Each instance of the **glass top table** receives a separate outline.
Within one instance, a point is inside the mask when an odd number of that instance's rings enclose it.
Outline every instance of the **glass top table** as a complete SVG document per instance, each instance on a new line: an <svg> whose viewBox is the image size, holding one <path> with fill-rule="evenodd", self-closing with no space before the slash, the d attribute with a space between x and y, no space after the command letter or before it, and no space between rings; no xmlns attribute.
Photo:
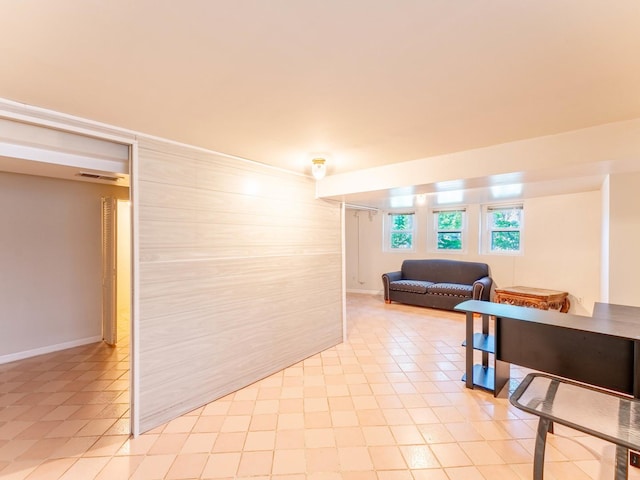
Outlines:
<svg viewBox="0 0 640 480"><path fill-rule="evenodd" d="M640 400L565 379L537 373L527 375L511 396L510 402L519 409L538 416L539 420L535 444L533 480L542 480L544 472L544 455L547 435L554 422L616 444L615 480L624 480L628 478L628 449L640 450Z"/></svg>

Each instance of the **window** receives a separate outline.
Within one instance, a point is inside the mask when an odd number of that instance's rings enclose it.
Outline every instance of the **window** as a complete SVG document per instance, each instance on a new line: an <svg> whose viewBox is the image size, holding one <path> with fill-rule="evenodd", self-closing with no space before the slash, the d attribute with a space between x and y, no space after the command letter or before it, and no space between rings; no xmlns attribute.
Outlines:
<svg viewBox="0 0 640 480"><path fill-rule="evenodd" d="M386 239L385 243L387 251L414 251L415 224L413 211L408 213L388 213L387 218Z"/></svg>
<svg viewBox="0 0 640 480"><path fill-rule="evenodd" d="M486 224L485 249L486 253L522 253L523 205L512 205L510 206L488 206L486 209Z"/></svg>
<svg viewBox="0 0 640 480"><path fill-rule="evenodd" d="M458 208L449 210L433 210L434 233L432 239L431 248L437 251L462 252L465 246L465 209Z"/></svg>

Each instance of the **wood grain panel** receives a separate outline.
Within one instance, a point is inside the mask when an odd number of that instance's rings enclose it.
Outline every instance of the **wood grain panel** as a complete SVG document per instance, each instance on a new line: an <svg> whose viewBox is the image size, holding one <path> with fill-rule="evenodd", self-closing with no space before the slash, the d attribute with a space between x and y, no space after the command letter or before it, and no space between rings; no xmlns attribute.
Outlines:
<svg viewBox="0 0 640 480"><path fill-rule="evenodd" d="M341 240L339 205L314 199L315 185L310 179L250 162L144 138L139 141L139 167L138 178L140 258L140 409L141 431L145 431L334 345L342 341Z"/></svg>

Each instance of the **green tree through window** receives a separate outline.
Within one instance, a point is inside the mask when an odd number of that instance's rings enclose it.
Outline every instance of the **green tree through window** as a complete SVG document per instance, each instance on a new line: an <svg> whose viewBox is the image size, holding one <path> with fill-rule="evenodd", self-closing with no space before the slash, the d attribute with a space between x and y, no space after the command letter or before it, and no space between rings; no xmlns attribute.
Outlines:
<svg viewBox="0 0 640 480"><path fill-rule="evenodd" d="M390 248L395 250L400 249L407 250L413 248L414 224L414 214L390 214Z"/></svg>
<svg viewBox="0 0 640 480"><path fill-rule="evenodd" d="M463 246L463 236L464 210L453 210L449 211L434 211L436 226L437 250L462 250Z"/></svg>
<svg viewBox="0 0 640 480"><path fill-rule="evenodd" d="M523 211L522 205L512 207L489 207L487 210L491 252L517 252L521 251L521 235Z"/></svg>

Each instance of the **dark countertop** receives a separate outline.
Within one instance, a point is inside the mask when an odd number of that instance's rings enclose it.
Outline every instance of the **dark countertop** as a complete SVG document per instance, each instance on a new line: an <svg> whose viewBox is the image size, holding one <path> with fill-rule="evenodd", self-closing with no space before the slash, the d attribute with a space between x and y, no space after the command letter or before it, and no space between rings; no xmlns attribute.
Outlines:
<svg viewBox="0 0 640 480"><path fill-rule="evenodd" d="M469 300L459 304L455 307L456 311L478 313L516 320L532 322L581 331L590 332L634 340L640 340L640 307L636 307L602 303L596 303L592 317L577 315L550 310L543 310L476 300Z"/></svg>

